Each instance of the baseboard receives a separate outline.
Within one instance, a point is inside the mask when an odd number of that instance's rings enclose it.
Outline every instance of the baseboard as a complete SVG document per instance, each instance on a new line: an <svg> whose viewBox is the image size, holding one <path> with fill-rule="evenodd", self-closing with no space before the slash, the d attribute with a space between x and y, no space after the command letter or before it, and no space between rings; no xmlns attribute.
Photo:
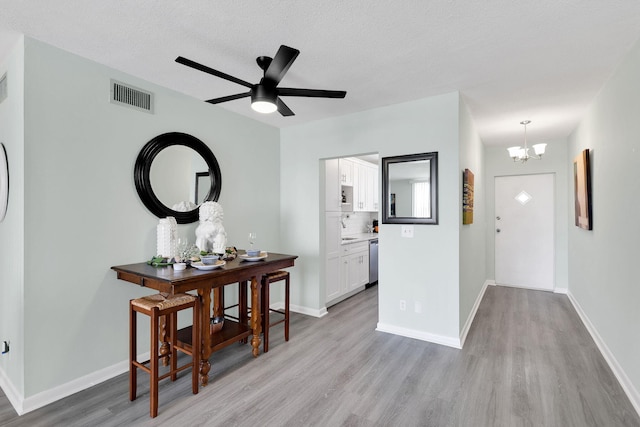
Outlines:
<svg viewBox="0 0 640 427"><path fill-rule="evenodd" d="M461 349L460 339L456 337L450 337L433 334L411 329L399 327L382 323L378 323L376 329L378 331L420 340L451 347Z"/></svg>
<svg viewBox="0 0 640 427"><path fill-rule="evenodd" d="M37 409L103 382L129 371L129 364L127 360L115 364L56 387L39 393L26 399L22 403L22 412L18 412L19 416ZM138 356L138 360L148 360L150 353L146 352Z"/></svg>
<svg viewBox="0 0 640 427"><path fill-rule="evenodd" d="M483 285L481 290L476 299L470 313L460 334L460 348L462 348L466 339L467 335L472 324L480 304L483 298L486 291L488 285L492 285L495 286L495 282L490 280L486 280Z"/></svg>
<svg viewBox="0 0 640 427"><path fill-rule="evenodd" d="M15 388L13 384L9 379L4 370L0 368L0 388L1 388L11 404L18 415L22 415L24 413L23 408L23 399L19 392Z"/></svg>
<svg viewBox="0 0 640 427"><path fill-rule="evenodd" d="M571 292L567 292L569 299L600 351L606 361L621 385L623 389L636 411L640 416L640 394L626 374L623 369L598 332Z"/></svg>
<svg viewBox="0 0 640 427"><path fill-rule="evenodd" d="M318 318L320 318L328 314L326 307L322 307L321 309L312 309L308 307L301 306L290 304L290 311ZM284 304L280 304L282 305L278 308L284 308Z"/></svg>
<svg viewBox="0 0 640 427"><path fill-rule="evenodd" d="M554 288L553 292L559 294L568 294L568 288Z"/></svg>

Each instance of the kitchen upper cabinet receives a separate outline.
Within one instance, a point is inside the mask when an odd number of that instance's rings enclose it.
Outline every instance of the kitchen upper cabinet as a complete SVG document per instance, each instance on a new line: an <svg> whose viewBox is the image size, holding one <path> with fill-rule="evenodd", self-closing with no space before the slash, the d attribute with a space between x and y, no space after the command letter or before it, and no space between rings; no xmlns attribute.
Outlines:
<svg viewBox="0 0 640 427"><path fill-rule="evenodd" d="M372 202L373 200L372 207L374 212L379 212L379 201L380 195L379 186L379 182L378 167L371 169L372 189L373 187L372 196Z"/></svg>
<svg viewBox="0 0 640 427"><path fill-rule="evenodd" d="M379 204L378 185L378 168L370 163L357 161L353 163L354 185L353 190L353 210L365 212L377 212Z"/></svg>
<svg viewBox="0 0 640 427"><path fill-rule="evenodd" d="M330 212L338 212L342 210L341 183L340 184L339 159L331 159L325 161L325 211Z"/></svg>
<svg viewBox="0 0 640 427"><path fill-rule="evenodd" d="M339 168L340 184L347 186L354 186L354 163L350 160L343 158L339 159Z"/></svg>

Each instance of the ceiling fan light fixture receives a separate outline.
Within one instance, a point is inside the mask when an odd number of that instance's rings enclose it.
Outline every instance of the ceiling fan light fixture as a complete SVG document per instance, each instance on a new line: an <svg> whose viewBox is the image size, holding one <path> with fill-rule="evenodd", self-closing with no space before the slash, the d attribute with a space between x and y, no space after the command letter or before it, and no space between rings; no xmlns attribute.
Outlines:
<svg viewBox="0 0 640 427"><path fill-rule="evenodd" d="M282 101L282 96L318 98L345 98L346 91L294 88L278 88L279 84L299 54L299 50L287 46L281 45L273 58L266 56L261 56L256 59L258 65L263 72L263 76L259 83L254 84L180 56L175 59L176 62L189 67L240 85L250 89L246 92L206 100L207 103L216 104L235 100L251 96L252 109L263 114L268 114L277 111L284 117L295 116L294 112Z"/></svg>
<svg viewBox="0 0 640 427"><path fill-rule="evenodd" d="M277 106L271 102L265 101L253 101L251 105L252 109L257 112L265 114L273 113L273 112L277 111Z"/></svg>
<svg viewBox="0 0 640 427"><path fill-rule="evenodd" d="M264 114L268 114L277 111L277 107L276 100L277 96L275 90L263 85L255 85L252 90L251 100L252 98L251 106L253 110Z"/></svg>

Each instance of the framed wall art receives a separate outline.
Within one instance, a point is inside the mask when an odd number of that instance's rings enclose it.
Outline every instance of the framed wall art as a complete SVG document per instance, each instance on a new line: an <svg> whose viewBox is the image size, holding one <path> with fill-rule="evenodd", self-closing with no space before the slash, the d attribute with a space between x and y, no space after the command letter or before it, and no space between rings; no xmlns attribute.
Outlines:
<svg viewBox="0 0 640 427"><path fill-rule="evenodd" d="M463 173L463 225L473 224L474 191L474 176L473 172L466 168Z"/></svg>
<svg viewBox="0 0 640 427"><path fill-rule="evenodd" d="M574 190L575 212L575 225L580 228L587 230L592 230L592 214L591 191L591 174L589 150L585 148L574 160Z"/></svg>

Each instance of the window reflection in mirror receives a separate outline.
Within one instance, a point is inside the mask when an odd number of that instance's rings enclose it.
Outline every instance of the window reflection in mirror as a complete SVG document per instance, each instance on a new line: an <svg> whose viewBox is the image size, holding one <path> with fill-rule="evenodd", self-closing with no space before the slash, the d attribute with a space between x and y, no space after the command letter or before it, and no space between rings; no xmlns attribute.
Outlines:
<svg viewBox="0 0 640 427"><path fill-rule="evenodd" d="M154 192L159 200L166 206L181 212L192 210L197 206L197 200L195 192L196 180L196 173L208 169L205 160L196 152L187 146L175 145L162 149L154 159L150 169L150 181ZM198 201L202 201L205 197L200 197Z"/></svg>
<svg viewBox="0 0 640 427"><path fill-rule="evenodd" d="M437 224L437 153L418 154L383 158L383 223L402 223Z"/></svg>

